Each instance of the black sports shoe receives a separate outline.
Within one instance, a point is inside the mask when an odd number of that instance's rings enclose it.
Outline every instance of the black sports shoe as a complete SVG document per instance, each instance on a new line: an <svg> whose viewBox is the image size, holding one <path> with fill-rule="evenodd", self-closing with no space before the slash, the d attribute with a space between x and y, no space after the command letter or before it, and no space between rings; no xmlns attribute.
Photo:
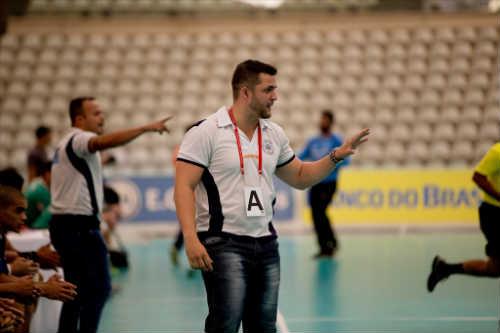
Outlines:
<svg viewBox="0 0 500 333"><path fill-rule="evenodd" d="M333 253L330 253L321 252L314 254L312 258L315 259L329 259L333 258Z"/></svg>
<svg viewBox="0 0 500 333"><path fill-rule="evenodd" d="M450 274L446 271L446 263L441 257L437 256L435 256L432 263L431 268L431 272L427 280L427 290L432 293L438 283L443 280L449 277Z"/></svg>
<svg viewBox="0 0 500 333"><path fill-rule="evenodd" d="M314 259L321 259L325 258L328 259L332 259L336 254L338 250L338 247L333 247L335 248L321 250L312 257Z"/></svg>

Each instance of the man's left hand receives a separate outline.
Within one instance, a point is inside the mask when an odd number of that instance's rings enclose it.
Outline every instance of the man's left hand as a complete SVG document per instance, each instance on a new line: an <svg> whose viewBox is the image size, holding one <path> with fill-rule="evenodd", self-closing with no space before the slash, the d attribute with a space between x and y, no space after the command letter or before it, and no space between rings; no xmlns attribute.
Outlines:
<svg viewBox="0 0 500 333"><path fill-rule="evenodd" d="M370 133L370 128L365 128L344 142L340 147L335 150L335 157L338 159L344 159L349 156L355 153L356 149L362 144L368 140L368 136Z"/></svg>

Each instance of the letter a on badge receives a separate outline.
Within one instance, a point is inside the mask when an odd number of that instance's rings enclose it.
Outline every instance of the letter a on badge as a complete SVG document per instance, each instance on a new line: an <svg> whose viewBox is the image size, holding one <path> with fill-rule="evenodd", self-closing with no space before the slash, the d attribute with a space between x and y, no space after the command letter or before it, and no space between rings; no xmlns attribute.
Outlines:
<svg viewBox="0 0 500 333"><path fill-rule="evenodd" d="M261 188L257 187L251 187L245 186L245 197L246 215L249 217L260 217L265 216L265 212L262 199L262 192Z"/></svg>

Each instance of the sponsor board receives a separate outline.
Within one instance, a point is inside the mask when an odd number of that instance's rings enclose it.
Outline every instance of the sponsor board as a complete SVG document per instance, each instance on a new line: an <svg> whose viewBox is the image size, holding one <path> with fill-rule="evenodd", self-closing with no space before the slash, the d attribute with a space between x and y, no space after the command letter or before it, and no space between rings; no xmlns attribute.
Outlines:
<svg viewBox="0 0 500 333"><path fill-rule="evenodd" d="M473 173L469 170L461 170L451 169L449 170L343 170L334 200L328 210L328 214L335 222L340 224L371 223L375 224L384 223L413 223L424 224L447 223L477 223L478 219L477 208L481 200L481 195L480 191L471 180ZM310 211L304 201L302 216L305 221L310 224Z"/></svg>

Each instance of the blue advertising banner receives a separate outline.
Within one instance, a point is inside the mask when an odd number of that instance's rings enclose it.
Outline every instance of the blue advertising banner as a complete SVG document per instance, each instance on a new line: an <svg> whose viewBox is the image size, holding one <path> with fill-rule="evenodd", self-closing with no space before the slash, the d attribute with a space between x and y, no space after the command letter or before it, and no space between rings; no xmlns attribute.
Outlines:
<svg viewBox="0 0 500 333"><path fill-rule="evenodd" d="M120 195L122 203L122 209L124 221L135 223L147 223L152 222L177 223L173 196L174 192L174 177L139 177L111 178L106 180L106 184L115 189ZM275 178L275 185L277 193L277 201L275 207L274 222L280 222L291 221L294 216L295 199L291 188L280 180Z"/></svg>

